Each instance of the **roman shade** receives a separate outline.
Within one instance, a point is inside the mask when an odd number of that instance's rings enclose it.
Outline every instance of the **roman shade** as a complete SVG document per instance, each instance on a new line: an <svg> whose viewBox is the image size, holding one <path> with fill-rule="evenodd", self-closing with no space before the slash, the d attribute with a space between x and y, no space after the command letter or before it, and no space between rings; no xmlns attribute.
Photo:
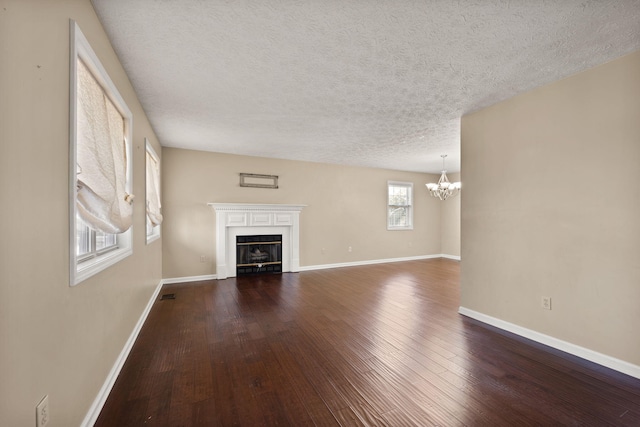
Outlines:
<svg viewBox="0 0 640 427"><path fill-rule="evenodd" d="M77 206L79 217L93 229L113 234L124 232L132 226L132 196L126 192L127 169L126 146L124 135L124 118L109 98L82 60L78 60L77 69L77 118L78 122L77 165Z"/></svg>
<svg viewBox="0 0 640 427"><path fill-rule="evenodd" d="M152 226L160 225L163 219L160 209L161 209L160 192L160 174L158 160L147 151L146 156L146 205L147 215Z"/></svg>

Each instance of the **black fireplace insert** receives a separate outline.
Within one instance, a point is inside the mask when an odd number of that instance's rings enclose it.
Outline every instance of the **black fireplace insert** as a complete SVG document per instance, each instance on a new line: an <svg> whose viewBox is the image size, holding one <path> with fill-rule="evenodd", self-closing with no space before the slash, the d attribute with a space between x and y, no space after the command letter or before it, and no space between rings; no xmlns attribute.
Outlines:
<svg viewBox="0 0 640 427"><path fill-rule="evenodd" d="M255 274L270 273L282 273L282 235L253 235L251 236L236 236L236 276Z"/></svg>

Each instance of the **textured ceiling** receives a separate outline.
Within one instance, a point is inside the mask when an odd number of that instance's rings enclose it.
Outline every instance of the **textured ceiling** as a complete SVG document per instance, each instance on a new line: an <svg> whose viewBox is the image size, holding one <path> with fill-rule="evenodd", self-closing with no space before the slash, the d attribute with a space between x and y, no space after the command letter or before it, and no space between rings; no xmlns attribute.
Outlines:
<svg viewBox="0 0 640 427"><path fill-rule="evenodd" d="M464 114L640 49L640 1L622 0L417 1L403 0L134 0L92 0L96 10L163 146L258 156L436 173L442 169L440 154L446 153L448 172L460 170L460 117Z"/></svg>

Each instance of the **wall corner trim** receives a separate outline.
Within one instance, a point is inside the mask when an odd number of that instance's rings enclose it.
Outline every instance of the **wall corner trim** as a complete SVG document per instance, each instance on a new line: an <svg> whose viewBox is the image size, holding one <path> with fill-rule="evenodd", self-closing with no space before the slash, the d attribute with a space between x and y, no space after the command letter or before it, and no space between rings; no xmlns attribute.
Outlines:
<svg viewBox="0 0 640 427"><path fill-rule="evenodd" d="M441 254L442 259L443 258L450 259L454 260L461 261L461 256L451 255L445 254Z"/></svg>
<svg viewBox="0 0 640 427"><path fill-rule="evenodd" d="M640 366L576 345L535 331L476 311L460 306L458 312L462 315L466 316L495 327L570 354L587 360L614 370L640 379Z"/></svg>
<svg viewBox="0 0 640 427"><path fill-rule="evenodd" d="M83 427L90 427L94 425L123 366L154 303L162 287L163 283L161 280L156 287L140 317L113 366L106 378L104 383L93 402L80 426Z"/></svg>

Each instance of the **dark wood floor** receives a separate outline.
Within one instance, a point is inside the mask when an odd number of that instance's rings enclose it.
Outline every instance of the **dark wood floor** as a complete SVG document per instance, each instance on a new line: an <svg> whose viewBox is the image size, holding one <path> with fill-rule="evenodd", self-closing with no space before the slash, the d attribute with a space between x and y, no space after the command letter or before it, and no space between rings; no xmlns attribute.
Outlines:
<svg viewBox="0 0 640 427"><path fill-rule="evenodd" d="M495 426L605 425L640 426L640 380L633 378L487 326L458 314L459 296L459 264L454 261L439 259L171 285L165 285L161 294L175 293L175 300L157 300L97 422L96 426L363 426L455 426L464 425Z"/></svg>

